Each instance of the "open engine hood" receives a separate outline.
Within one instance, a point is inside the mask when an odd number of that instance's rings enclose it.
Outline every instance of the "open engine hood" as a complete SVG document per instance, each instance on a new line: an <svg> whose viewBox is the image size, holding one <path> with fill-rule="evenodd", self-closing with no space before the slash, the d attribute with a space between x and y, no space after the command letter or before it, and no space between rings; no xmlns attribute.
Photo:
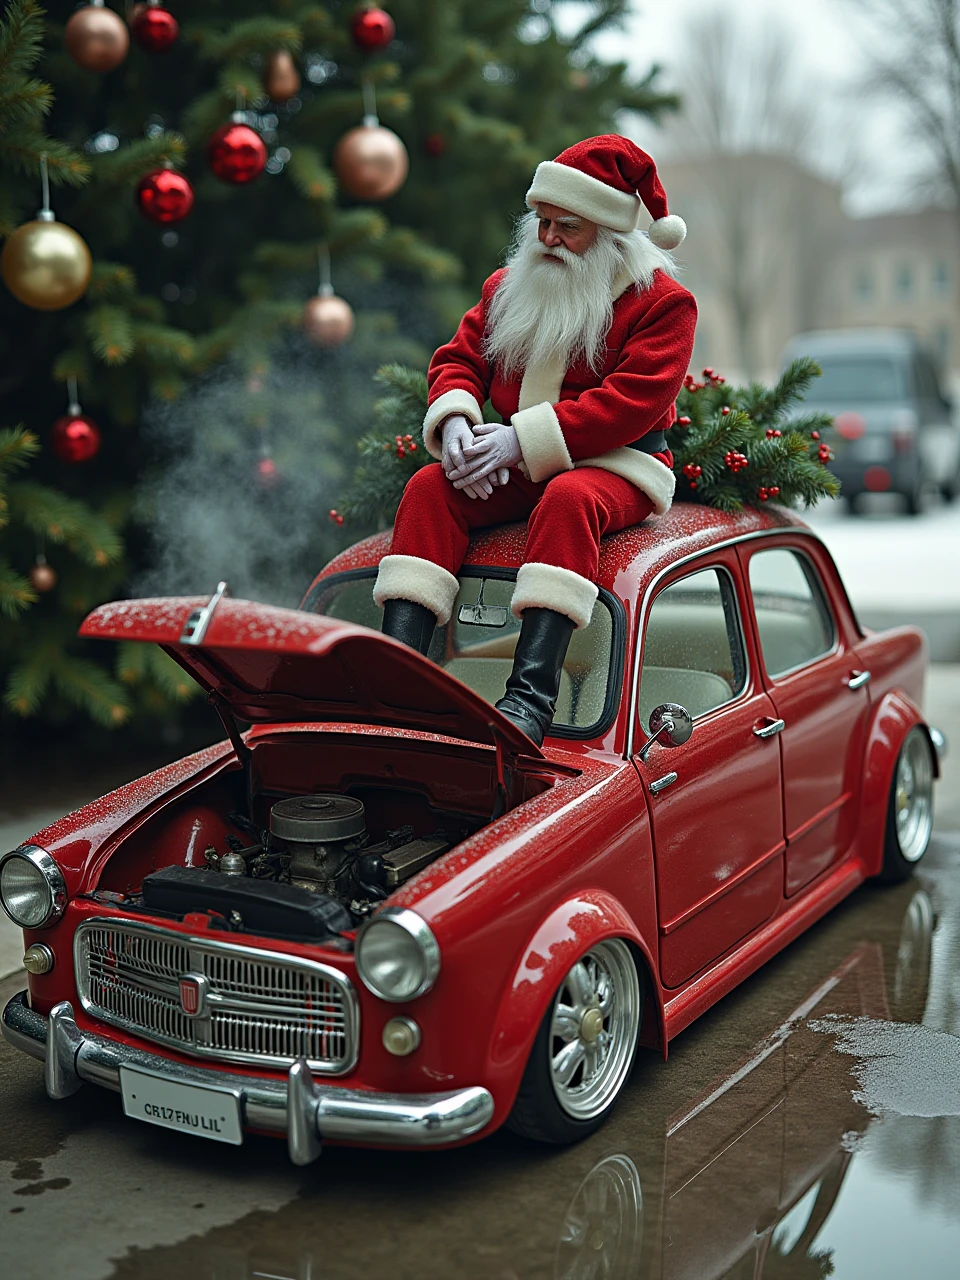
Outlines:
<svg viewBox="0 0 960 1280"><path fill-rule="evenodd" d="M431 732L497 748L498 759L506 752L514 769L518 764L555 773L576 772L552 764L515 725L461 682L409 648L370 629L336 619L227 597L223 585L214 597L174 597L132 600L104 605L91 612L80 628L81 637L157 643L207 691L222 715L228 710L239 721L261 724L330 721L395 727Z"/></svg>

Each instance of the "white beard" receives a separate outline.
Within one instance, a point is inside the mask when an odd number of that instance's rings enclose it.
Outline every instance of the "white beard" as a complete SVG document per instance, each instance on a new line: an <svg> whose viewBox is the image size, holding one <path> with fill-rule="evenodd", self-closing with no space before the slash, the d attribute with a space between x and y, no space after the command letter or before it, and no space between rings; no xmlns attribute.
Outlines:
<svg viewBox="0 0 960 1280"><path fill-rule="evenodd" d="M557 359L566 369L583 359L595 373L602 367L613 313L613 281L624 270L629 278L647 287L658 267L673 273L673 260L638 231L624 235L599 226L594 244L584 254L574 254L563 246L549 249L538 240L538 216L533 211L520 218L506 264L508 271L498 287L489 308L483 353L507 381L526 370ZM562 260L562 264L545 257L547 252Z"/></svg>

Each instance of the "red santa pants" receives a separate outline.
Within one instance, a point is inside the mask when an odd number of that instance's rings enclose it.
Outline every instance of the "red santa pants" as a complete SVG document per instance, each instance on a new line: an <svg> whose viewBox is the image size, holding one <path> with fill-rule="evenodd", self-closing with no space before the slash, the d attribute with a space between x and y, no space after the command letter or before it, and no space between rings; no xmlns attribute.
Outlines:
<svg viewBox="0 0 960 1280"><path fill-rule="evenodd" d="M579 627L587 624L596 598L600 537L645 520L653 510L653 502L631 482L602 469L587 467L561 472L545 482L534 483L514 467L507 486L497 487L485 502L454 488L438 463L423 467L407 484L396 516L391 553L382 563L375 594L379 604L390 597L412 599L433 609L442 624L449 616L458 587L457 578L473 529L528 518L523 560L511 608L516 615L528 607L551 608L569 615Z"/></svg>

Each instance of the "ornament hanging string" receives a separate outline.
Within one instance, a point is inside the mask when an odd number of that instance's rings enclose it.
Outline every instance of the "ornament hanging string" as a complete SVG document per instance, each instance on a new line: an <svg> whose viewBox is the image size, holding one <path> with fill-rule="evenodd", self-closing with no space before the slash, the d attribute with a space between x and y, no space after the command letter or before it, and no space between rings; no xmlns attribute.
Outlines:
<svg viewBox="0 0 960 1280"><path fill-rule="evenodd" d="M328 243L323 241L318 247L318 272L319 278L318 295L322 297L331 297L334 293L332 282L331 257Z"/></svg>
<svg viewBox="0 0 960 1280"><path fill-rule="evenodd" d="M48 154L45 150L40 157L40 166L42 197L42 206L37 215L39 221L53 221L55 217L50 206L50 190L48 164Z"/></svg>
<svg viewBox="0 0 960 1280"><path fill-rule="evenodd" d="M372 82L367 76L363 76L361 82L364 110L363 125L367 127L377 127L379 123L376 108L375 88Z"/></svg>
<svg viewBox="0 0 960 1280"><path fill-rule="evenodd" d="M68 413L75 415L79 415L81 411L78 395L78 385L76 377L71 375L67 377L68 399Z"/></svg>

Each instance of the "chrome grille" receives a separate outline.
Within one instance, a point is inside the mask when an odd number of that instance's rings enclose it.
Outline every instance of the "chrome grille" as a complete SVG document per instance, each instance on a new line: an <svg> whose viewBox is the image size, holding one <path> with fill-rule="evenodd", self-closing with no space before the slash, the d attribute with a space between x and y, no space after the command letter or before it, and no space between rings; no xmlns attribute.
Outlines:
<svg viewBox="0 0 960 1280"><path fill-rule="evenodd" d="M358 1038L358 1008L352 984L344 974L326 965L278 953L177 934L152 925L97 919L80 924L74 942L76 977L81 1004L92 1016L141 1036L207 1058L285 1067L304 1056L312 1069L330 1073L345 1073L356 1061ZM204 987L203 1007L199 1016L187 1016L181 1003L179 979L188 976L200 979Z"/></svg>

